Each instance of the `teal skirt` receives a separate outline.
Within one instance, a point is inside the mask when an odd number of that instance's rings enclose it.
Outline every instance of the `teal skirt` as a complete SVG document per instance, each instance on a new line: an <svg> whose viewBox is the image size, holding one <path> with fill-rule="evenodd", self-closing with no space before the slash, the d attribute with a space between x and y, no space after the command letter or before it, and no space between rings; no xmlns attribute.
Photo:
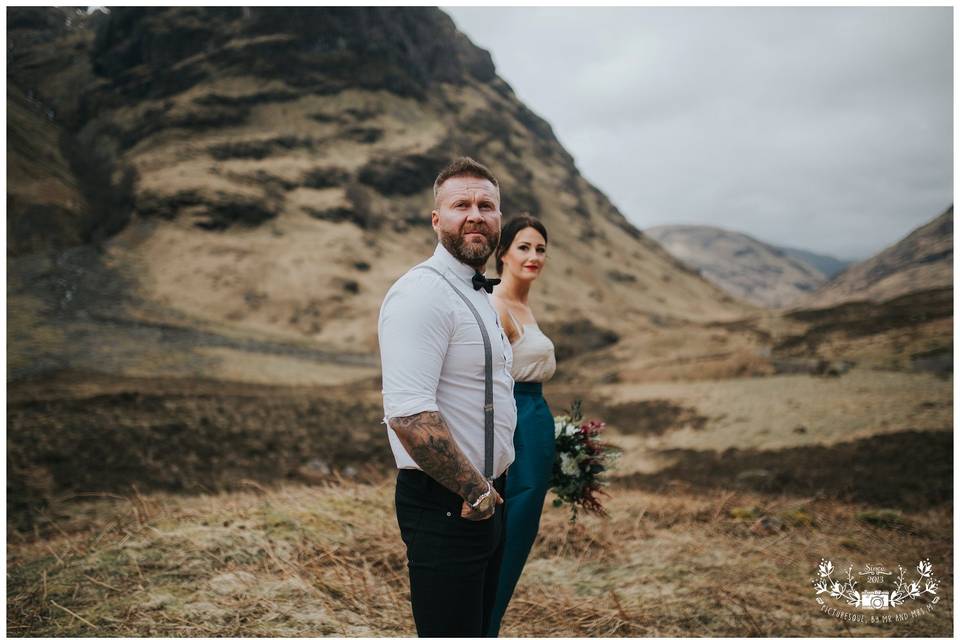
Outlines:
<svg viewBox="0 0 960 640"><path fill-rule="evenodd" d="M501 621L537 534L544 502L552 472L555 452L554 435L554 419L543 396L541 383L529 382L515 382L514 391L517 408L517 424L514 437L515 460L508 470L504 497L506 537L496 596L487 637L498 636Z"/></svg>

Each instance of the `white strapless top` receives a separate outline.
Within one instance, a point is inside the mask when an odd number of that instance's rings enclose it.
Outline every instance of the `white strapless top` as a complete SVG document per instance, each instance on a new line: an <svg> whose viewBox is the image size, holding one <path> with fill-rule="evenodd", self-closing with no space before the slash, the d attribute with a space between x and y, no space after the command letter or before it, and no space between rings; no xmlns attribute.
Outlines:
<svg viewBox="0 0 960 640"><path fill-rule="evenodd" d="M539 328L536 324L521 325L508 309L508 313L516 326L522 328L523 333L516 342L512 343L513 359L511 373L515 381L524 382L544 382L548 380L554 375L556 367L554 344Z"/></svg>

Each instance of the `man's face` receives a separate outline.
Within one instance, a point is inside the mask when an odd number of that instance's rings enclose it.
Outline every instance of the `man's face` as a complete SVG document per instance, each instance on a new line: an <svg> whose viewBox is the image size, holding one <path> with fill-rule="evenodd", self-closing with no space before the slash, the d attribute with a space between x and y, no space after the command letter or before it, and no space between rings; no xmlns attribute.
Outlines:
<svg viewBox="0 0 960 640"><path fill-rule="evenodd" d="M432 225L444 247L458 260L475 268L481 270L499 242L501 223L499 190L489 180L468 176L455 176L447 180L440 186L437 196L437 208L432 211Z"/></svg>

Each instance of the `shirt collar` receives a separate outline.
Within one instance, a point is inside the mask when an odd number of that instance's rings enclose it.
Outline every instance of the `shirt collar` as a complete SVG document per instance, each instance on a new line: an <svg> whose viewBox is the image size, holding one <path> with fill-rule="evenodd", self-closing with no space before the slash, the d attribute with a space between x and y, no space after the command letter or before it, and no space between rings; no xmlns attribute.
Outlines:
<svg viewBox="0 0 960 640"><path fill-rule="evenodd" d="M473 275L478 272L471 266L463 263L454 257L439 241L434 253L434 258L438 260L442 265L450 269L454 274L463 278L468 281L472 281Z"/></svg>

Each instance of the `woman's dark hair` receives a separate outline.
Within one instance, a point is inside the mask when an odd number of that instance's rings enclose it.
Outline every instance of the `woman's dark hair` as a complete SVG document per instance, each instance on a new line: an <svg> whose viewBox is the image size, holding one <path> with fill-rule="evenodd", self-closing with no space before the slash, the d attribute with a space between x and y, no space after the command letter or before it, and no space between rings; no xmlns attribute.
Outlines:
<svg viewBox="0 0 960 640"><path fill-rule="evenodd" d="M511 219L502 227L499 244L495 252L496 266L496 270L498 274L502 274L503 268L502 256L508 251L514 239L519 231L525 228L532 227L542 235L545 242L548 241L547 231L543 224L539 219L527 214L521 214Z"/></svg>

